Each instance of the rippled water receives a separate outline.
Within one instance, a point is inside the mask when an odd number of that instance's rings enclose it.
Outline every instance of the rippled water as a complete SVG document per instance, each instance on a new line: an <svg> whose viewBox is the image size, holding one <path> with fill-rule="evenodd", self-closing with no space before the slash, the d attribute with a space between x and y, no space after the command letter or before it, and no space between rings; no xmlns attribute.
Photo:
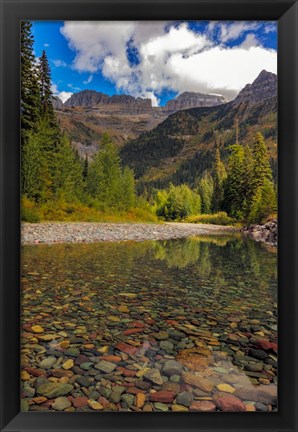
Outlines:
<svg viewBox="0 0 298 432"><path fill-rule="evenodd" d="M22 320L23 326L22 349L22 404L24 410L41 411L45 410L88 411L92 410L167 411L214 411L269 411L277 409L276 393L277 288L277 256L275 250L236 235L190 238L185 240L25 246L22 251Z"/></svg>

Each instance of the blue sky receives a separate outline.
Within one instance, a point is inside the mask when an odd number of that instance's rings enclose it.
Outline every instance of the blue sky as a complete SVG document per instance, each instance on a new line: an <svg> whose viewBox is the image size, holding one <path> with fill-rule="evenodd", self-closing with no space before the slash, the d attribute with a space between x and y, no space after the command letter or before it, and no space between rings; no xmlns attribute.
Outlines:
<svg viewBox="0 0 298 432"><path fill-rule="evenodd" d="M168 100L185 91L222 94L229 100L234 98L244 85L253 81L263 69L276 73L277 67L277 22L243 21L194 21L164 22L160 21L150 22L92 22L34 21L32 27L35 43L34 48L35 56L39 57L44 49L47 54L52 72L53 92L65 101L73 93L88 89L93 89L110 95L124 93L151 98L153 105L164 105Z"/></svg>

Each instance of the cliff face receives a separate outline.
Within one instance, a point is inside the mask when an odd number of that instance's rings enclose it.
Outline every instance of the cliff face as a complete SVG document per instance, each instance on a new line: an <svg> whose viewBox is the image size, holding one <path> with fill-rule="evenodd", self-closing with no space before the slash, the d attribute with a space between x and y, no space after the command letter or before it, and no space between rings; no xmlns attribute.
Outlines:
<svg viewBox="0 0 298 432"><path fill-rule="evenodd" d="M174 99L167 102L165 109L166 110L173 112L186 109L200 107L211 107L219 105L227 102L224 97L220 95L206 94L199 93L193 92L184 92Z"/></svg>
<svg viewBox="0 0 298 432"><path fill-rule="evenodd" d="M277 76L273 73L263 70L258 76L251 84L247 84L240 92L234 101L234 104L237 105L243 102L248 103L252 105L264 100L269 99L277 95Z"/></svg>
<svg viewBox="0 0 298 432"><path fill-rule="evenodd" d="M56 96L52 98L52 101L53 107L56 111L57 110L63 109L64 106L62 100L58 97Z"/></svg>
<svg viewBox="0 0 298 432"><path fill-rule="evenodd" d="M124 110L127 108L134 108L137 112L150 110L152 107L150 99L135 98L129 95L117 95L109 96L103 93L92 90L86 90L74 94L65 102L64 107L80 107L91 108L96 107L100 109L107 105L117 105Z"/></svg>

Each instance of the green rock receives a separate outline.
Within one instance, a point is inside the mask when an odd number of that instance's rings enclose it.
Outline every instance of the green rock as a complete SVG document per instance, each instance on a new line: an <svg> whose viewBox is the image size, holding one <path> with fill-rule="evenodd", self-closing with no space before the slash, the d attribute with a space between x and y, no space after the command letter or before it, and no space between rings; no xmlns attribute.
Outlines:
<svg viewBox="0 0 298 432"><path fill-rule="evenodd" d="M52 356L47 358L46 358L39 363L39 368L44 369L51 369L56 362L58 360L54 357Z"/></svg>
<svg viewBox="0 0 298 432"><path fill-rule="evenodd" d="M58 397L52 405L53 408L58 411L63 411L65 409L70 407L71 406L71 402L65 397Z"/></svg>
<svg viewBox="0 0 298 432"><path fill-rule="evenodd" d="M160 343L160 347L165 351L168 353L172 353L173 349L173 347L174 347L172 343L168 341L161 341Z"/></svg>
<svg viewBox="0 0 298 432"><path fill-rule="evenodd" d="M154 383L154 384L161 385L163 384L163 380L161 376L160 371L157 369L150 369L144 374L144 378L145 378L150 381Z"/></svg>
<svg viewBox="0 0 298 432"><path fill-rule="evenodd" d="M63 396L70 393L73 390L74 386L70 384L60 383L47 382L39 385L37 389L37 393L40 395L45 396L49 398L54 398L59 396Z"/></svg>
<svg viewBox="0 0 298 432"><path fill-rule="evenodd" d="M84 370L88 370L92 367L93 363L91 362L87 362L80 364L80 368Z"/></svg>
<svg viewBox="0 0 298 432"><path fill-rule="evenodd" d="M114 363L108 362L104 360L100 361L94 366L94 367L99 370L105 373L111 373L116 367L116 365Z"/></svg>
<svg viewBox="0 0 298 432"><path fill-rule="evenodd" d="M168 376L177 375L179 375L182 371L183 367L182 364L174 360L169 360L165 362L163 368L163 373Z"/></svg>
<svg viewBox="0 0 298 432"><path fill-rule="evenodd" d="M80 354L80 350L77 348L70 348L65 351L65 355L73 357L78 357Z"/></svg>
<svg viewBox="0 0 298 432"><path fill-rule="evenodd" d="M167 405L159 402L155 402L157 403L154 403L154 408L159 411L168 411L168 409L169 409Z"/></svg>
<svg viewBox="0 0 298 432"><path fill-rule="evenodd" d="M29 404L27 400L25 399L21 399L21 412L25 412L29 411Z"/></svg>
<svg viewBox="0 0 298 432"><path fill-rule="evenodd" d="M121 398L123 402L124 402L129 406L133 405L134 403L134 395L128 394L122 394Z"/></svg>
<svg viewBox="0 0 298 432"><path fill-rule="evenodd" d="M178 375L173 375L170 377L170 381L171 381L175 383L179 383L180 381L180 376Z"/></svg>

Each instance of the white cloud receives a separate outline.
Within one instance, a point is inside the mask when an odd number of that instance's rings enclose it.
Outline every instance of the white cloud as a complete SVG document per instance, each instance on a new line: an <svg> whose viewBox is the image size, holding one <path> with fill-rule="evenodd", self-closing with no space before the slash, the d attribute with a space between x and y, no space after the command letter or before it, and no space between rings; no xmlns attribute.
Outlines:
<svg viewBox="0 0 298 432"><path fill-rule="evenodd" d="M252 47L260 46L260 43L254 34L250 33L248 33L244 41L241 43L240 47L246 49L248 49Z"/></svg>
<svg viewBox="0 0 298 432"><path fill-rule="evenodd" d="M48 43L44 43L44 47L49 47L51 45Z"/></svg>
<svg viewBox="0 0 298 432"><path fill-rule="evenodd" d="M220 38L221 42L224 42L231 41L235 40L241 36L246 32L255 30L259 29L262 24L261 22L245 21L236 21L238 22L225 23L221 23L219 24L220 30Z"/></svg>
<svg viewBox="0 0 298 432"><path fill-rule="evenodd" d="M263 68L276 74L277 66L277 56L276 51L264 48L253 33L263 24L259 22L211 22L206 32L200 34L191 30L186 23L174 24L167 22L78 22L65 22L61 31L76 54L72 67L79 72L89 72L90 76L84 83L88 81L94 72L101 71L104 76L115 84L118 89L134 96L149 97L156 106L159 102L158 95L165 88L179 92L188 91L199 91L205 93L217 93L222 94L228 98L233 98L248 83L252 82ZM131 64L127 57L127 45L130 40L139 53L139 64ZM242 44L232 48L225 46L226 42L235 40L244 35L246 36ZM221 43L215 43L212 37L215 33L219 36Z"/></svg>
<svg viewBox="0 0 298 432"><path fill-rule="evenodd" d="M87 79L83 81L83 84L87 85L88 84L91 82L92 82L93 78L93 75L90 75Z"/></svg>
<svg viewBox="0 0 298 432"><path fill-rule="evenodd" d="M264 32L267 34L273 32L275 32L277 29L277 25L276 21L271 21L273 22L269 22L265 25L264 30Z"/></svg>
<svg viewBox="0 0 298 432"><path fill-rule="evenodd" d="M67 92L63 91L59 93L58 96L61 99L63 103L71 97L73 93L71 92Z"/></svg>
<svg viewBox="0 0 298 432"><path fill-rule="evenodd" d="M68 87L73 90L76 91L80 91L81 89L82 88L72 85L74 84L69 83L68 85L67 83L67 87Z"/></svg>
<svg viewBox="0 0 298 432"><path fill-rule="evenodd" d="M53 61L53 62L56 68L57 67L67 67L67 63L64 60L56 59L54 60Z"/></svg>
<svg viewBox="0 0 298 432"><path fill-rule="evenodd" d="M57 85L54 83L52 83L51 90L54 96L59 97L59 99L61 99L63 103L71 97L73 93L71 92L64 92L66 91L59 92Z"/></svg>

